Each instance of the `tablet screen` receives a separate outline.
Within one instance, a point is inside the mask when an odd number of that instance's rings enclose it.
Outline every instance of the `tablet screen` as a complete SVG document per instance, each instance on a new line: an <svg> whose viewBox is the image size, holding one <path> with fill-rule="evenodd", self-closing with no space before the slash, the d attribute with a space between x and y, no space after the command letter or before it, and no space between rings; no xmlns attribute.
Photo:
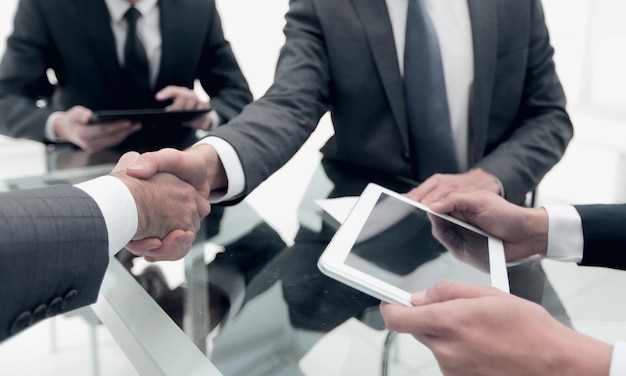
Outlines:
<svg viewBox="0 0 626 376"><path fill-rule="evenodd" d="M351 251L346 257L345 264L379 279L408 291L417 291L428 287L441 278L452 278L474 283L490 284L488 241L487 237L428 213L386 194L382 193L360 231ZM464 251L474 260L474 266L461 261L448 250L444 244L456 239L466 244Z"/></svg>
<svg viewBox="0 0 626 376"><path fill-rule="evenodd" d="M364 192L352 211L335 235L320 259L319 265L321 270L330 276L382 300L406 303L410 298L410 293L428 288L442 279L452 279L474 284L494 285L508 292L508 280L501 241L491 237L479 230L450 217L436 214L420 204L396 193L370 184Z"/></svg>

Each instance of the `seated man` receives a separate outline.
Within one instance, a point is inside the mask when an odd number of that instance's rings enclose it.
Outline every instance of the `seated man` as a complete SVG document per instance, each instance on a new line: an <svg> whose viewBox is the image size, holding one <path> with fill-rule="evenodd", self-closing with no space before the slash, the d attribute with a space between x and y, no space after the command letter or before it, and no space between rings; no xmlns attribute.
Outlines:
<svg viewBox="0 0 626 376"><path fill-rule="evenodd" d="M68 142L90 152L115 147L119 150L150 150L168 146L182 148L194 141L194 128L208 129L223 124L239 113L253 98L229 44L224 38L214 1L190 0L99 0L75 2L64 0L20 0L14 21L14 29L7 42L7 49L0 65L0 133L13 137L26 138L43 142ZM134 124L128 120L109 123L89 124L93 111L146 108L165 108L169 110L206 109L210 105L195 94L192 87L197 79L210 98L211 112L190 124L167 124L156 128L147 124ZM57 78L51 79L50 72Z"/></svg>

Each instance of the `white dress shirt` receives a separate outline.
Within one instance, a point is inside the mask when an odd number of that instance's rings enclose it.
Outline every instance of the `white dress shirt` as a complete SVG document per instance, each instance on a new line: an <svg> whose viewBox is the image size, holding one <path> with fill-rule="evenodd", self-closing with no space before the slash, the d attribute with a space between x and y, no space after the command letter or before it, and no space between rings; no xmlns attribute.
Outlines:
<svg viewBox="0 0 626 376"><path fill-rule="evenodd" d="M140 0L134 5L142 16L138 19L137 26L137 34L145 49L149 64L151 85L154 85L158 74L158 68L161 60L162 46L162 41L160 29L160 10L157 4L157 0ZM128 27L124 15L132 5L126 0L105 0L111 19L111 25L116 45L117 56L121 66L124 66L124 48Z"/></svg>
<svg viewBox="0 0 626 376"><path fill-rule="evenodd" d="M84 191L92 197L102 212L107 227L109 250L109 255L112 257L126 245L133 237L137 231L138 223L138 212L134 198L124 183L112 176L104 176L81 183L74 186Z"/></svg>
<svg viewBox="0 0 626 376"><path fill-rule="evenodd" d="M471 87L474 79L474 66L473 43L471 25L467 0L425 0L427 10L435 28L440 46L452 131L459 169L463 171L467 171L469 100ZM402 75L404 71L404 59L405 35L408 0L386 0L387 7L391 23L400 71Z"/></svg>

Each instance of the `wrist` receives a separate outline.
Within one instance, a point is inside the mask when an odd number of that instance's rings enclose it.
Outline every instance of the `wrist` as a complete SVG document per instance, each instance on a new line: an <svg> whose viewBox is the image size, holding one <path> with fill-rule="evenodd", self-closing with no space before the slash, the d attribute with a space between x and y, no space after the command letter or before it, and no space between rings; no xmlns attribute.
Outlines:
<svg viewBox="0 0 626 376"><path fill-rule="evenodd" d="M607 376L610 372L613 347L608 344L586 335L574 332L568 329L570 335L564 335L560 337L553 349L558 353L554 358L556 361L555 368L555 372L564 375L574 375Z"/></svg>
<svg viewBox="0 0 626 376"><path fill-rule="evenodd" d="M213 146L206 144L199 144L191 149L191 150L196 153L202 158L203 162L207 168L208 181L212 191L215 190L225 189L228 184L225 169L219 156L216 150Z"/></svg>
<svg viewBox="0 0 626 376"><path fill-rule="evenodd" d="M212 129L213 121L210 115L208 114L204 116L204 122L202 128L202 129L206 131L210 131Z"/></svg>
<svg viewBox="0 0 626 376"><path fill-rule="evenodd" d="M116 173L118 172L110 174L120 180L127 188L134 200L137 212L137 228L132 240L144 238L148 228L149 228L149 216L145 214L144 202L154 202L148 197L146 197L148 189L142 189L140 180L129 176L124 173Z"/></svg>
<svg viewBox="0 0 626 376"><path fill-rule="evenodd" d="M502 187L501 183L497 177L491 173L483 169L478 167L471 170L468 172L474 174L479 182L478 186L482 189L495 193L502 196Z"/></svg>
<svg viewBox="0 0 626 376"><path fill-rule="evenodd" d="M68 141L66 137L65 138L65 133L62 125L63 121L64 114L60 114L58 115L52 119L52 126L51 124L52 131L52 135L57 142Z"/></svg>
<svg viewBox="0 0 626 376"><path fill-rule="evenodd" d="M525 209L528 215L526 217L526 225L528 236L531 242L530 248L533 255L547 256L548 238L548 216L547 211L543 208L528 208L530 209Z"/></svg>

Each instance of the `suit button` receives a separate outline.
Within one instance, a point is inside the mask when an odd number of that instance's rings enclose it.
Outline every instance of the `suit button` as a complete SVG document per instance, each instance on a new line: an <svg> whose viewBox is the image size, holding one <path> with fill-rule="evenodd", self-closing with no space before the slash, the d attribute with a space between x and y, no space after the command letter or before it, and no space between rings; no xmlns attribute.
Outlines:
<svg viewBox="0 0 626 376"><path fill-rule="evenodd" d="M55 297L49 304L45 316L47 318L51 317L57 314L60 310L63 300L61 297Z"/></svg>
<svg viewBox="0 0 626 376"><path fill-rule="evenodd" d="M409 152L403 152L402 155L402 159L408 162L411 160L411 156Z"/></svg>
<svg viewBox="0 0 626 376"><path fill-rule="evenodd" d="M29 326L31 319L31 314L29 311L25 311L20 314L13 322L9 330L10 335L11 334L15 334L23 330Z"/></svg>
<svg viewBox="0 0 626 376"><path fill-rule="evenodd" d="M41 304L34 309L30 320L30 325L31 325L45 318L46 313L47 309L48 308L46 304Z"/></svg>
<svg viewBox="0 0 626 376"><path fill-rule="evenodd" d="M77 290L73 289L72 289L64 296L63 301L61 305L61 309L63 309L67 308L68 304L72 301L77 294Z"/></svg>

